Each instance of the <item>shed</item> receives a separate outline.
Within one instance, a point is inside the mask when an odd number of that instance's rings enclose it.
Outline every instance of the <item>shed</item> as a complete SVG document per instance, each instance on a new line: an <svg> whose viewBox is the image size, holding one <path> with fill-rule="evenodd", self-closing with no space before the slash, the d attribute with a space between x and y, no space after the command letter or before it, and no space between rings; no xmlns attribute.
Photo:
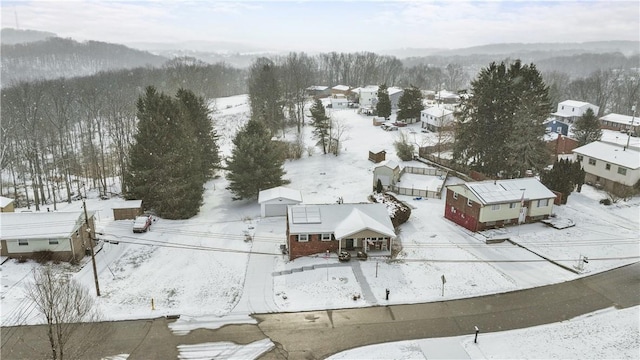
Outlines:
<svg viewBox="0 0 640 360"><path fill-rule="evenodd" d="M0 196L0 212L14 212L14 200L6 197Z"/></svg>
<svg viewBox="0 0 640 360"><path fill-rule="evenodd" d="M371 149L373 150L369 150L369 160L375 163L379 163L386 160L386 151L383 149Z"/></svg>
<svg viewBox="0 0 640 360"><path fill-rule="evenodd" d="M287 205L296 205L302 203L301 191L281 186L260 191L259 194L258 201L261 207L261 217L286 216L287 212Z"/></svg>
<svg viewBox="0 0 640 360"><path fill-rule="evenodd" d="M118 205L113 207L114 220L120 220L135 219L137 216L142 215L143 211L142 206L142 200L128 200L122 202Z"/></svg>

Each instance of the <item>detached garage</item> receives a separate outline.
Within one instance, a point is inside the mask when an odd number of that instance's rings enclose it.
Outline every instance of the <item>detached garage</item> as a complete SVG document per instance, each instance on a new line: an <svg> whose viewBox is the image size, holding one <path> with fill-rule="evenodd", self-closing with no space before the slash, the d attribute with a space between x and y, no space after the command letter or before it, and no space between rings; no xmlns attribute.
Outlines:
<svg viewBox="0 0 640 360"><path fill-rule="evenodd" d="M286 216L287 212L287 205L296 205L302 203L302 196L300 191L280 186L282 187L277 187L260 191L258 201L261 207L261 217Z"/></svg>
<svg viewBox="0 0 640 360"><path fill-rule="evenodd" d="M114 220L134 219L143 213L142 204L142 200L126 200L112 207L114 216Z"/></svg>

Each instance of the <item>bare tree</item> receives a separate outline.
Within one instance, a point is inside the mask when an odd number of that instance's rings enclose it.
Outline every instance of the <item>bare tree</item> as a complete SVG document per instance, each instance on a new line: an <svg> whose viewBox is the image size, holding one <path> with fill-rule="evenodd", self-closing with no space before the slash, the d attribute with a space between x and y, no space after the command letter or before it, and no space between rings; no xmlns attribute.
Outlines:
<svg viewBox="0 0 640 360"><path fill-rule="evenodd" d="M332 153L337 156L339 155L342 141L348 140L348 132L349 126L341 119L333 119L333 117L330 121L330 127L329 132L330 140L328 148L328 151Z"/></svg>
<svg viewBox="0 0 640 360"><path fill-rule="evenodd" d="M89 291L73 279L68 279L55 271L50 265L34 268L33 275L34 282L26 286L26 296L35 303L36 309L46 318L47 333L52 353L52 360L63 359L67 351L66 346L74 333L84 326L83 322L98 320L98 314L94 307L94 298L90 296ZM74 356L70 352L68 356Z"/></svg>

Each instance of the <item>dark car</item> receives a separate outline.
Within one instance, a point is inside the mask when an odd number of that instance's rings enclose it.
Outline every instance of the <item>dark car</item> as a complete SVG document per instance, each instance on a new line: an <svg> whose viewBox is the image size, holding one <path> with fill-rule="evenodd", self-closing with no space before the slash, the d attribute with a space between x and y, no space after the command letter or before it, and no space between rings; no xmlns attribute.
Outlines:
<svg viewBox="0 0 640 360"><path fill-rule="evenodd" d="M339 261L344 262L350 261L351 257L351 255L349 252L345 251L341 251L338 256Z"/></svg>
<svg viewBox="0 0 640 360"><path fill-rule="evenodd" d="M136 217L136 218L133 225L133 232L135 233L139 233L146 232L149 230L153 220L152 216L148 215L143 215L145 216L140 216Z"/></svg>

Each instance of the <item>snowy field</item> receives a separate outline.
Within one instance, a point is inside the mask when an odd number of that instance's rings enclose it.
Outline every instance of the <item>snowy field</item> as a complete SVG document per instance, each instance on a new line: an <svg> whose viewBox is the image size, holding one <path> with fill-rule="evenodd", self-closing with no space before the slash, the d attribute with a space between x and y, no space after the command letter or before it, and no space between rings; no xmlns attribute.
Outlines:
<svg viewBox="0 0 640 360"><path fill-rule="evenodd" d="M527 249L506 242L487 246L482 235L471 233L444 218L444 200L398 196L412 207L411 219L399 228L400 253L394 261L352 261L346 264L339 263L336 257L311 256L289 261L280 253L279 246L285 242L285 218L260 219L260 207L255 200L233 201L222 176L206 184L204 205L193 219L179 221L159 219L148 233L132 234L130 221L114 221L111 208L119 199L99 200L95 194L87 201L88 210L95 211L100 239L119 242L105 243L96 256L101 294L97 301L104 320L135 319L180 314L182 318L171 325L174 332L183 333L196 328L215 328L229 322L251 322L250 313L323 309L436 301L509 291L567 281L638 261L640 257L640 201L638 197L609 206L598 204L605 194L588 186L570 196L567 205L553 208L557 217L573 220L575 226L560 230L541 224L530 224L503 229L503 234ZM549 330L542 327L500 334L484 334L478 347L466 338L416 341L386 346L382 358L425 358L418 350L433 341L455 342L470 358L520 358L524 357L585 358L601 357L570 352L587 336L612 352L602 352L604 358L638 357L638 307L552 325L559 336L547 340ZM340 156L304 153L303 159L285 162L289 187L301 190L305 203L335 203L340 197L346 202L365 202L371 192L373 163L368 160L368 149L385 148L388 159L397 160L393 143L398 135L373 126L371 117L359 115L353 109L332 111L330 115L348 128ZM30 281L34 262L20 263L9 259L0 266L2 285L0 290L2 326L43 322L24 296L24 285ZM249 108L246 95L218 99L213 117L219 134L222 156L229 156L234 133L247 121ZM615 329L636 329L623 347L612 337L580 333L581 321L620 325ZM95 293L91 266L77 267L59 265ZM418 144L434 142L434 134L420 132L419 123L402 128ZM553 342L567 344L565 351L540 353L534 346ZM58 211L80 210L82 203L58 204ZM364 358L367 350L338 355L334 358ZM255 348L273 346L268 342L256 344L241 354L254 354ZM184 352L207 353L207 345L202 348L185 348ZM306 146L311 148L310 127L305 126ZM588 256L589 262L580 271L578 258ZM390 301L385 301L385 288L391 291ZM441 276L447 277L443 292ZM252 235L252 241L245 241L245 234Z"/></svg>

